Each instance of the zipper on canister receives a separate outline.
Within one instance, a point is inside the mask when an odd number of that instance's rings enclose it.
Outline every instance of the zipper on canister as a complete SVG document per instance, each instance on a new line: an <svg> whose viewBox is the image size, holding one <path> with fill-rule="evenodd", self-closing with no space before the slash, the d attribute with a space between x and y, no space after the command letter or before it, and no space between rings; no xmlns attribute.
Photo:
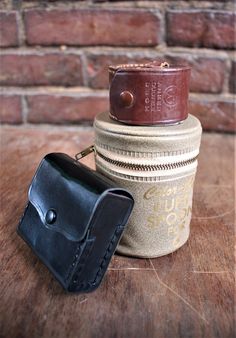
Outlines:
<svg viewBox="0 0 236 338"><path fill-rule="evenodd" d="M76 154L75 157L77 161L78 161L93 152L96 154L94 155L99 157L108 163L116 166L130 170L139 171L150 171L165 170L169 170L183 167L191 164L197 161L198 155L197 155L186 160L176 161L171 163L161 164L138 164L130 162L126 162L112 159L102 154L101 152L97 151L94 145L91 145L91 146Z"/></svg>
<svg viewBox="0 0 236 338"><path fill-rule="evenodd" d="M131 170L144 171L168 170L179 168L193 163L196 161L198 156L196 156L187 160L172 162L174 163L158 164L151 165L143 164L138 164L120 161L111 159L107 157L100 153L101 152L96 151L96 155L98 156L107 162L111 164Z"/></svg>

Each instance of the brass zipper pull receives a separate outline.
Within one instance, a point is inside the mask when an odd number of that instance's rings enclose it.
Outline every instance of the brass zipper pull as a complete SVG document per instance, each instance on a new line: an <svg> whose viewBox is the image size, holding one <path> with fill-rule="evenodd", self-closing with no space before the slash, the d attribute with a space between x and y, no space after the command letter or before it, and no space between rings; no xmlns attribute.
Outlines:
<svg viewBox="0 0 236 338"><path fill-rule="evenodd" d="M95 147L96 146L92 145L91 146L76 154L75 157L76 161L78 161L82 158L83 158L93 152L95 152Z"/></svg>

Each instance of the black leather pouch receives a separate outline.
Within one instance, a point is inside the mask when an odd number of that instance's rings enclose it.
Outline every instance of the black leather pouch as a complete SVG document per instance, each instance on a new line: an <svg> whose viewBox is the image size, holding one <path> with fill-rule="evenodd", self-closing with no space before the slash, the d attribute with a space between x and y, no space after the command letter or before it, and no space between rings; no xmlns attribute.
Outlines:
<svg viewBox="0 0 236 338"><path fill-rule="evenodd" d="M47 155L42 161L31 183L28 196L29 200L17 230L20 236L25 240L35 253L51 271L64 288L71 292L90 292L99 286L118 243L133 207L133 199L129 192L116 186L110 181L67 155L60 153L53 153Z"/></svg>

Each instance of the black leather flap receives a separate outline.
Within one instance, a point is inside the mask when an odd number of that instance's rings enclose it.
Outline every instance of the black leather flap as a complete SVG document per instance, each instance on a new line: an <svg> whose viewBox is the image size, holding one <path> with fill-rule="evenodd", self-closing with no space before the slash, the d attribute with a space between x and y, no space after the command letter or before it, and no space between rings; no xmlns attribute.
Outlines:
<svg viewBox="0 0 236 338"><path fill-rule="evenodd" d="M76 162L67 155L54 153L46 156L42 161L34 177L29 190L29 200L33 205L37 211L42 223L50 230L59 232L68 239L74 241L81 241L85 236L96 205L101 195L107 187L106 183L97 182L96 178L90 169Z"/></svg>

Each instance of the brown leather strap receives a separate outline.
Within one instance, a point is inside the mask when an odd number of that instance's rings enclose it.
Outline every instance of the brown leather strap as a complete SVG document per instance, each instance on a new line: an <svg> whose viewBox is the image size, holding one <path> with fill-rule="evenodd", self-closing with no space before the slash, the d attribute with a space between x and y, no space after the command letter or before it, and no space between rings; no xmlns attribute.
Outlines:
<svg viewBox="0 0 236 338"><path fill-rule="evenodd" d="M126 124L143 125L162 124L179 122L187 118L187 111L190 71L190 68L186 66L172 66L165 62L162 63L156 61L146 64L126 64L109 67L110 93L110 117Z"/></svg>

